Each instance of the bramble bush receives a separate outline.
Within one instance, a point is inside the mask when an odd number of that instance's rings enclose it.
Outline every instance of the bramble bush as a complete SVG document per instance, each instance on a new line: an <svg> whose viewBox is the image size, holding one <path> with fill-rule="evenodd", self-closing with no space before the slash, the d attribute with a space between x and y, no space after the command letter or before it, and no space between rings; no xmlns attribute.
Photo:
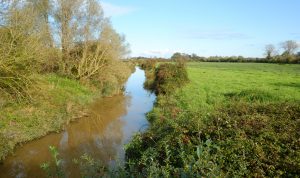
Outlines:
<svg viewBox="0 0 300 178"><path fill-rule="evenodd" d="M154 84L156 93L159 94L169 94L173 92L178 88L179 88L189 81L185 65L180 63L173 64L171 63L164 63L166 64L162 64L156 69L155 74L155 79Z"/></svg>
<svg viewBox="0 0 300 178"><path fill-rule="evenodd" d="M163 172L168 174L160 174L160 176L175 177L180 177L183 175L189 175L189 177L206 176L226 176L230 177L235 176L241 177L250 176L259 177L263 176L272 177L280 176L287 177L294 177L300 174L300 144L299 140L300 136L299 132L300 128L300 105L295 103L265 104L258 103L254 104L234 101L230 104L219 108L213 113L197 121L199 113L187 112L183 112L174 118L166 110L162 111L161 116L152 121L151 127L146 133L136 135L133 140L126 148L126 154L129 163L132 163L138 172L144 172L145 177L151 174L148 169L149 165L156 165L156 172Z"/></svg>

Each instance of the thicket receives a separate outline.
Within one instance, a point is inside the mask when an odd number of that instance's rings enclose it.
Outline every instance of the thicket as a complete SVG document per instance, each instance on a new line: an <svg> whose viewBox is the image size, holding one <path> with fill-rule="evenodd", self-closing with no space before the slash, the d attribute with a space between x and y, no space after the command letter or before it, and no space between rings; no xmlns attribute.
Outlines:
<svg viewBox="0 0 300 178"><path fill-rule="evenodd" d="M198 118L201 113L185 113L173 107L162 107L160 117L156 117L150 129L145 133L137 135L127 147L126 152L128 161L131 166L136 168L136 172L142 172L145 176L154 175L159 176L174 177L189 176L187 177L212 176L230 177L234 176L241 177L250 176L259 177L263 176L272 177L280 176L287 177L293 177L299 175L300 167L299 163L300 155L299 149L300 145L298 140L300 136L298 132L300 128L299 122L300 114L300 109L299 104L284 103L278 104L260 104L252 105L242 102L234 102L218 109L199 124ZM282 107L282 111L277 109Z"/></svg>
<svg viewBox="0 0 300 178"><path fill-rule="evenodd" d="M166 64L162 64L156 69L155 74L154 87L157 94L170 94L174 92L177 89L181 87L189 81L187 73L185 64L181 63L172 64L170 63L164 63Z"/></svg>
<svg viewBox="0 0 300 178"><path fill-rule="evenodd" d="M138 60L137 63L145 72L146 79L144 83L144 88L148 90L153 92L155 89L154 83L155 79L155 73L158 62L155 60L150 60L145 59L147 60Z"/></svg>
<svg viewBox="0 0 300 178"><path fill-rule="evenodd" d="M155 70L158 63L158 62L159 61L150 59L147 59L139 61L139 65L143 70L147 71L151 70Z"/></svg>
<svg viewBox="0 0 300 178"><path fill-rule="evenodd" d="M144 176L165 177L180 177L184 176L191 177L215 177L219 176L224 177L243 177L247 176L262 177L275 177L279 176L288 177L294 177L300 174L300 150L299 136L300 124L299 126L300 110L299 103L262 103L260 97L251 98L253 103L245 102L244 97L237 99L238 96L228 98L232 101L222 106L217 107L215 111L208 115L204 115L195 111L185 111L178 107L178 103L174 97L159 96L155 109L147 115L151 123L151 127L144 133L136 135L133 140L126 148L126 157L129 165Z"/></svg>
<svg viewBox="0 0 300 178"><path fill-rule="evenodd" d="M159 94L166 95L170 94L176 90L176 89L181 87L189 81L184 61L178 61L175 63L163 63L158 65L158 62L155 60L144 60L140 62L140 64L141 68L145 70L147 80L145 81L144 86L145 88L150 90L154 92L159 95Z"/></svg>
<svg viewBox="0 0 300 178"><path fill-rule="evenodd" d="M41 63L46 55L42 38L45 32L41 29L36 27L37 23L35 18L38 13L29 7L19 7L16 2L7 7L5 14L1 14L0 39L1 44L0 47L0 86L1 94L8 96L12 99L19 99L29 98L28 89L33 83L33 81L30 77L31 74L38 71ZM33 15L33 18L25 18L29 14Z"/></svg>
<svg viewBox="0 0 300 178"><path fill-rule="evenodd" d="M58 131L75 116L76 110L86 103L90 102L92 97L109 96L119 93L123 91L123 85L134 69L131 63L121 61L128 53L128 46L124 37L116 32L112 26L109 19L105 17L99 1L95 0L41 0L37 1L29 0L0 0L0 128L0 142L9 144L0 144L0 161L6 157L14 148L17 144L43 136L52 131ZM33 125L28 129L26 125ZM87 102L84 97L89 98Z"/></svg>
<svg viewBox="0 0 300 178"><path fill-rule="evenodd" d="M37 85L32 77L33 73L56 73L62 76L86 83L101 83L97 86L103 87L103 91L108 94L119 90L124 82L131 73L131 69L120 60L128 53L128 46L125 42L125 38L117 33L112 27L108 19L104 17L102 9L98 1L76 0L77 1L65 0L48 0L34 1L28 0L24 1L20 0L6 1L0 1L0 39L1 43L0 48L0 95L5 98L8 97L12 99L23 100L27 100L31 98L28 91L33 89Z"/></svg>

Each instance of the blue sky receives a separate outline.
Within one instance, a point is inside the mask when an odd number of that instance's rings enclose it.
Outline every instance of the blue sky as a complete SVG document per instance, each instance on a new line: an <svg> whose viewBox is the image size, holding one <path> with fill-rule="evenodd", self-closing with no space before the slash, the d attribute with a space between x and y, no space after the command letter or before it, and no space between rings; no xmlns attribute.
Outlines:
<svg viewBox="0 0 300 178"><path fill-rule="evenodd" d="M131 49L131 56L168 57L174 52L195 53L201 56L209 56L220 55L225 56L238 55L242 55L246 57L259 57L263 56L265 45L270 43L275 45L279 50L279 43L288 40L293 40L300 42L300 0L184 0L102 0L102 5L107 16L110 16L114 27L118 32L125 35Z"/></svg>

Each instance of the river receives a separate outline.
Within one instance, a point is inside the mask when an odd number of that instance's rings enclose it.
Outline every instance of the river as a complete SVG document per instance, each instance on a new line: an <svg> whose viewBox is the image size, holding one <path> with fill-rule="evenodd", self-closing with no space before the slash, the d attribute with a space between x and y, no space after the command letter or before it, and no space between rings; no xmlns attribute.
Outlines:
<svg viewBox="0 0 300 178"><path fill-rule="evenodd" d="M155 95L150 93L143 88L143 84L145 80L145 72L137 67L136 71L131 75L126 84L124 94L112 97L97 99L88 108L88 116L84 118L79 119L67 126L65 130L60 133L52 133L40 139L35 140L18 147L15 151L14 155L8 157L0 167L0 177L6 178L13 177L19 178L28 177L46 177L45 172L41 170L40 165L51 160L51 156L49 150L49 146L55 146L59 152L59 157L63 160L62 165L67 177L80 177L78 167L74 166L73 159L81 156L86 153L96 159L108 164L112 164L116 161L120 162L124 161L125 153L123 148L125 144L129 142L134 134L147 128L148 124L145 114L152 109L155 99Z"/></svg>

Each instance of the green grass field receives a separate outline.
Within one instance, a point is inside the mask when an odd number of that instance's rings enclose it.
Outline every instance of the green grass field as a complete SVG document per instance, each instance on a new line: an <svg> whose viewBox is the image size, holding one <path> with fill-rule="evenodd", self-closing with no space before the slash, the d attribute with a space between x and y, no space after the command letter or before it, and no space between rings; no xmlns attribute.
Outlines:
<svg viewBox="0 0 300 178"><path fill-rule="evenodd" d="M300 174L300 94L300 65L289 65L246 63L187 63L187 70L190 82L179 89L171 95L159 95L155 107L148 115L151 125L147 132L136 136L126 149L130 163L134 163L133 166L143 170L146 175L156 177L178 177L182 176L193 177L281 177L293 177Z"/></svg>
<svg viewBox="0 0 300 178"><path fill-rule="evenodd" d="M188 63L188 74L191 82L180 91L175 94L181 103L181 107L191 110L203 109L205 110L214 108L219 105L222 105L227 102L231 102L229 98L234 96L242 98L249 102L271 102L296 101L300 101L300 65L287 65L269 64L247 63Z"/></svg>

